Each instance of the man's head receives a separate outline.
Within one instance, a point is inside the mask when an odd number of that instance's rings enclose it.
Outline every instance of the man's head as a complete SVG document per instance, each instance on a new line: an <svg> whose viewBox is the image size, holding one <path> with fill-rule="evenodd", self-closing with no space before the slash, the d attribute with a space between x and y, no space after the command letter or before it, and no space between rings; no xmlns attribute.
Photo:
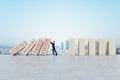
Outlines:
<svg viewBox="0 0 120 80"><path fill-rule="evenodd" d="M55 43L55 41L52 42Z"/></svg>

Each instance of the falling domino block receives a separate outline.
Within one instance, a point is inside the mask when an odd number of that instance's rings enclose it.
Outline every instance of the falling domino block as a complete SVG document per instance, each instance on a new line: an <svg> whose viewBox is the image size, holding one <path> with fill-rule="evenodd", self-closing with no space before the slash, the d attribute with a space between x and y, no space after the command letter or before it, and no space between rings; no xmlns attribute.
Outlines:
<svg viewBox="0 0 120 80"><path fill-rule="evenodd" d="M36 43L34 39L32 39L27 46L23 49L22 53L25 55L27 55L29 53Z"/></svg>
<svg viewBox="0 0 120 80"><path fill-rule="evenodd" d="M75 55L75 39L69 39L69 51L68 49L69 55Z"/></svg>
<svg viewBox="0 0 120 80"><path fill-rule="evenodd" d="M81 55L85 55L85 39L79 39L78 42L78 54Z"/></svg>
<svg viewBox="0 0 120 80"><path fill-rule="evenodd" d="M43 40L40 38L37 42L35 46L32 51L32 53L36 55L37 56L42 46Z"/></svg>
<svg viewBox="0 0 120 80"><path fill-rule="evenodd" d="M96 55L95 50L95 39L88 39L88 54L91 55Z"/></svg>
<svg viewBox="0 0 120 80"><path fill-rule="evenodd" d="M51 40L46 38L47 39L44 39L43 45L40 52L43 54L41 55L46 55L47 54L50 43Z"/></svg>
<svg viewBox="0 0 120 80"><path fill-rule="evenodd" d="M108 55L112 55L112 56L116 55L116 44L114 39L109 39L108 42Z"/></svg>
<svg viewBox="0 0 120 80"><path fill-rule="evenodd" d="M98 54L101 55L106 55L106 53L107 41L106 39L98 39Z"/></svg>
<svg viewBox="0 0 120 80"><path fill-rule="evenodd" d="M26 46L26 42L24 41L18 44L18 45L8 51L13 55L15 55L15 54L20 51Z"/></svg>

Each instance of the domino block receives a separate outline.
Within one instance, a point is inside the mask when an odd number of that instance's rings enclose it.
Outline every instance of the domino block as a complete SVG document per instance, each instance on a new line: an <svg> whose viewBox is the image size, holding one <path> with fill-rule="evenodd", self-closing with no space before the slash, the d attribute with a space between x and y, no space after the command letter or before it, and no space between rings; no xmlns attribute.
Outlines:
<svg viewBox="0 0 120 80"><path fill-rule="evenodd" d="M49 46L51 41L50 39L46 38L43 43L43 45L40 52L43 54L41 55L46 55L48 51Z"/></svg>
<svg viewBox="0 0 120 80"><path fill-rule="evenodd" d="M23 49L22 53L25 55L27 55L32 49L36 43L34 39L32 39L27 46Z"/></svg>
<svg viewBox="0 0 120 80"><path fill-rule="evenodd" d="M32 53L36 55L37 56L42 46L43 42L43 41L40 37L39 39L36 43L35 47L33 48Z"/></svg>
<svg viewBox="0 0 120 80"><path fill-rule="evenodd" d="M85 55L85 39L79 39L78 42L78 54L81 55Z"/></svg>
<svg viewBox="0 0 120 80"><path fill-rule="evenodd" d="M25 41L24 41L20 43L13 48L8 51L13 55L14 55L18 52L22 50L26 45Z"/></svg>
<svg viewBox="0 0 120 80"><path fill-rule="evenodd" d="M106 55L106 53L107 41L106 39L98 39L98 54L101 55Z"/></svg>
<svg viewBox="0 0 120 80"><path fill-rule="evenodd" d="M75 39L69 39L69 47L68 51L69 55L75 55Z"/></svg>
<svg viewBox="0 0 120 80"><path fill-rule="evenodd" d="M95 48L95 39L88 39L88 54L91 55L96 55Z"/></svg>
<svg viewBox="0 0 120 80"><path fill-rule="evenodd" d="M108 55L114 56L115 54L116 56L116 43L114 39L109 39L108 42Z"/></svg>

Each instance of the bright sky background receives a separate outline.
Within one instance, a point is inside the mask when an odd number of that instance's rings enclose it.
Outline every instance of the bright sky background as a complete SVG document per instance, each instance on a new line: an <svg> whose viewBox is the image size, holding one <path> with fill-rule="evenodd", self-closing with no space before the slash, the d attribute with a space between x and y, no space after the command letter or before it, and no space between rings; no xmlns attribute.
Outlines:
<svg viewBox="0 0 120 80"><path fill-rule="evenodd" d="M65 41L66 39L73 38L77 38L75 39L82 38L87 38L85 39L92 38L112 38L119 39L120 29L120 0L0 0L0 45L13 45L18 43L19 42L24 40L29 41L33 38L38 39L39 37L44 38L50 38L57 41L58 42Z"/></svg>

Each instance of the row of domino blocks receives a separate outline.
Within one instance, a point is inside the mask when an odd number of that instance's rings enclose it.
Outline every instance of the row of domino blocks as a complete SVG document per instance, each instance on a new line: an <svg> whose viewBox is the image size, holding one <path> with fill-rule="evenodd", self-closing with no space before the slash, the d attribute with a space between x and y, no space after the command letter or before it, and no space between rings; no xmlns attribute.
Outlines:
<svg viewBox="0 0 120 80"><path fill-rule="evenodd" d="M21 51L24 55L28 55L30 51L37 56L39 53L43 53L41 54L46 55L47 54L50 43L51 40L47 38L43 40L44 39L39 38L38 41L35 41L33 38L28 44L24 41L20 43L8 51L13 55L14 55L19 52Z"/></svg>
<svg viewBox="0 0 120 80"><path fill-rule="evenodd" d="M99 39L97 40L98 42L98 55L106 55L107 54L113 56L111 55L116 55L116 44L114 39L107 39L109 40L105 39ZM94 39L88 39L88 55L96 55L96 40ZM78 54L82 56L83 55L85 55L85 48L86 40L84 39L79 39L78 42ZM68 51L69 55L75 55L76 51L74 50L76 50L75 46L76 48L75 43L75 39L69 39L69 50Z"/></svg>

